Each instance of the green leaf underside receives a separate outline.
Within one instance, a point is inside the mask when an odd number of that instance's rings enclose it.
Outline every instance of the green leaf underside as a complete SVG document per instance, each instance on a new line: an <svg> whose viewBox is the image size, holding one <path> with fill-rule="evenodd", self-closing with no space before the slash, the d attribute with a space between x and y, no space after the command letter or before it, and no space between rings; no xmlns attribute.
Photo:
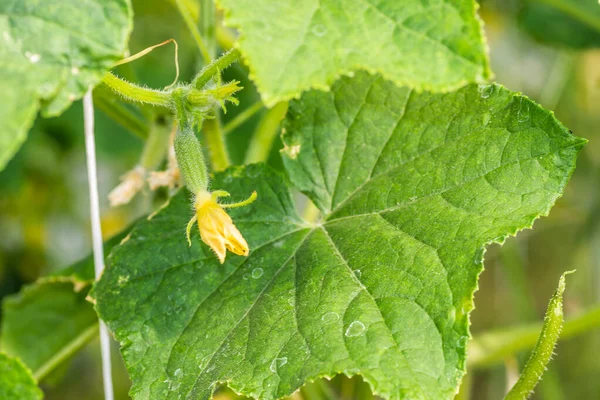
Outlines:
<svg viewBox="0 0 600 400"><path fill-rule="evenodd" d="M226 23L238 28L241 34L239 46L251 69L251 78L255 81L265 103L270 106L281 100L297 97L302 91L312 88L326 89L341 75L360 69L380 73L398 84L421 89L446 90L457 88L467 83L486 80L490 74L480 23L474 0L436 0L425 2L414 0L311 0L299 2L292 0L269 1L265 0L218 0L219 5L226 9Z"/></svg>
<svg viewBox="0 0 600 400"><path fill-rule="evenodd" d="M9 357L4 354L0 353L0 398L4 400L41 400L43 397L42 391L38 388L31 374L23 364L17 359Z"/></svg>
<svg viewBox="0 0 600 400"><path fill-rule="evenodd" d="M7 354L18 357L41 379L97 333L98 320L92 304L85 300L94 279L93 257L91 255L51 276L40 278L34 283L25 287L17 294L5 298L3 302L3 315L0 342L0 347ZM106 254L123 239L128 229L103 243Z"/></svg>
<svg viewBox="0 0 600 400"><path fill-rule="evenodd" d="M234 202L256 189L259 198L250 206L230 211L233 219L252 249L249 258L230 255L222 267L194 231L193 245L188 247L182 230L190 217L188 194L180 193L151 221L140 222L127 242L115 248L108 259L108 268L91 294L97 299L97 310L118 339L133 382L133 398L208 399L217 382L226 382L237 392L265 400L289 395L307 380L338 373L362 375L377 394L391 399L452 398L464 371L468 334L468 317L486 243L500 240L531 224L537 216L546 214L565 186L584 141L569 134L551 115L529 100L497 86L470 86L450 94L413 93L363 72L334 84L331 92L308 91L300 100L291 102L286 124L284 162L293 183L307 194L324 212L324 222L309 226L297 217L286 182L262 165L231 169L215 176L211 189L226 189Z"/></svg>
<svg viewBox="0 0 600 400"><path fill-rule="evenodd" d="M527 0L520 9L519 20L524 29L541 42L581 49L600 47L600 6L597 0Z"/></svg>
<svg viewBox="0 0 600 400"><path fill-rule="evenodd" d="M4 99L0 105L0 170L21 146L40 106L45 116L56 116L66 109L73 101L83 96L87 88L98 83L109 68L124 54L132 23L132 14L129 0L64 0L59 2L38 0L5 0L0 3L0 88Z"/></svg>

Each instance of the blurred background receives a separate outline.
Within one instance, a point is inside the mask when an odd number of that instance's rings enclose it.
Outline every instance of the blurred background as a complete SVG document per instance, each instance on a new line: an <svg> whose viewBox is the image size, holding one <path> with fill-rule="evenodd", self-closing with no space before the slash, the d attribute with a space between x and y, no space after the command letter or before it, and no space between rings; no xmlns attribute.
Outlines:
<svg viewBox="0 0 600 400"><path fill-rule="evenodd" d="M541 321L548 301L563 270L578 269L569 279L564 301L567 318L600 305L600 7L596 0L483 0L479 12L485 23L492 66L497 81L512 90L522 92L549 109L575 134L590 140L578 159L578 167L565 193L548 217L537 221L534 230L521 232L517 238L510 238L503 247L495 245L489 248L475 299L476 308L472 314L472 333L499 331ZM0 176L0 300L17 292L40 276L55 272L86 256L91 248L82 112L81 103L76 103L62 117L37 121L24 146ZM119 182L119 177L139 162L143 141L108 116L112 99L105 93L96 93L100 103L97 111L97 144L103 231L107 239L127 227L131 222L155 209L166 196L165 192L142 192L127 206L109 208L107 195ZM600 328L560 342L548 371L533 398L550 400L569 399L600 399ZM170 38L175 38L179 44L179 59L182 80L189 80L201 66L195 45L173 2L162 0L134 0L135 28L130 43L131 54ZM95 338L84 349L42 381L47 399L103 399L98 344ZM527 350L487 365L470 367L461 399L501 399L527 358ZM157 88L168 85L175 75L173 47L165 46L130 64L120 67L118 73L133 81ZM336 377L333 381L309 383L296 397L308 399L373 399L367 385L356 378ZM243 162L248 143L265 110L255 107L257 113L229 133L228 139L234 164ZM260 100L255 89L248 80L243 66L236 65L226 71L225 80L238 79L245 88L239 95L240 107L230 107L224 118L225 124ZM116 399L127 399L129 382L118 351L113 347ZM282 144L275 143L269 162L276 168L281 168L278 151ZM143 110L137 116L143 125L158 116ZM237 397L223 388L217 395L222 399Z"/></svg>

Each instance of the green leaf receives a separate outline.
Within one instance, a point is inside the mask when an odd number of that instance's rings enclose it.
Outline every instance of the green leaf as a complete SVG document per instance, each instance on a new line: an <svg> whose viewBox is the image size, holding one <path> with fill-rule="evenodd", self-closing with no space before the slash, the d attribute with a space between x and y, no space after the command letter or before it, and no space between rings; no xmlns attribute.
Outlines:
<svg viewBox="0 0 600 400"><path fill-rule="evenodd" d="M357 69L380 73L398 84L422 89L447 90L459 87L469 82L486 80L490 75L480 20L476 13L476 3L472 0L437 0L425 2L414 0L340 0L303 1L300 5L296 0L219 0L220 5L226 9L226 22L238 28L241 34L239 46L250 67L251 74L265 103L270 106L281 100L297 97L302 91L312 88L327 89L341 74L350 74Z"/></svg>
<svg viewBox="0 0 600 400"><path fill-rule="evenodd" d="M9 357L4 354L0 353L0 398L4 400L41 400L43 397L43 393L37 386L30 372L18 359Z"/></svg>
<svg viewBox="0 0 600 400"><path fill-rule="evenodd" d="M96 85L111 66L123 56L132 26L132 12L129 0L69 0L57 2L47 2L36 0L3 0L0 4L0 90L3 94L3 100L0 106L0 170L4 167L24 141L39 108L45 116L55 116L60 114L75 100L83 96L88 87Z"/></svg>
<svg viewBox="0 0 600 400"><path fill-rule="evenodd" d="M524 29L540 42L579 49L600 47L600 6L597 0L524 0L519 12L519 20Z"/></svg>
<svg viewBox="0 0 600 400"><path fill-rule="evenodd" d="M186 245L183 229L191 214L186 193L181 193L151 221L143 221L133 229L130 240L114 249L108 259L108 268L91 295L97 299L97 311L122 344L122 352L133 382L133 398L208 398L217 382L226 382L236 392L265 400L291 394L307 380L336 374L361 375L379 396L396 399L452 399L465 368L468 318L486 243L497 242L531 224L536 217L546 214L565 186L584 141L571 135L552 115L528 99L496 85L467 87L450 94L415 93L380 78L361 73L336 83L330 92L309 91L300 100L291 102L285 126L283 160L293 183L311 197L323 212L324 220L311 226L297 218L287 185L281 177L262 166L231 169L214 177L211 188L229 190L234 202L256 189L259 199L250 206L232 210L231 215L252 249L248 258L230 255L223 266L195 234L191 248Z"/></svg>
<svg viewBox="0 0 600 400"><path fill-rule="evenodd" d="M34 283L25 287L17 294L4 298L3 305L2 334L0 338L0 346L5 353L18 357L32 370L35 377L40 380L86 344L89 340L98 334L98 320L92 304L85 300L94 279L94 267L92 254L78 262L50 276L40 278ZM106 254L122 240L128 229L105 242L104 247Z"/></svg>

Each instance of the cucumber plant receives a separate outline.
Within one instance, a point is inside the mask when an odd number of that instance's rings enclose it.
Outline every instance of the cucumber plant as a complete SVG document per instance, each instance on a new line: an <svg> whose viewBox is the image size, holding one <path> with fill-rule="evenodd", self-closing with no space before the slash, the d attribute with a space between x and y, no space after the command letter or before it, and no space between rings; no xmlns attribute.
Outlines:
<svg viewBox="0 0 600 400"><path fill-rule="evenodd" d="M305 383L338 375L360 375L376 396L392 399L452 399L457 393L469 362L469 319L487 245L503 242L547 214L565 189L585 140L572 134L553 114L525 96L494 83L477 2L473 0L337 0L306 1L278 0L172 0L168 6L180 12L192 54L180 54L196 66L195 73L162 89L145 87L122 64L143 59L151 49L130 57L127 42L134 27L130 0L43 1L0 0L0 85L5 96L0 109L0 167L4 167L25 140L38 111L44 118L59 115L92 88L96 105L146 143L138 161L109 196L113 207L130 202L140 191L167 193L167 202L106 243L106 270L96 281L91 257L38 281L4 302L0 367L0 391L7 398L41 398L36 385L98 333L98 317L116 338L132 384L129 396L135 399L209 399L222 384L241 395L264 399L294 395ZM524 398L532 391L550 357L562 325L563 278L551 303L538 345L509 399ZM249 144L236 144L235 131L258 113L262 114ZM538 7L530 3L520 19L535 29ZM261 99L253 103L243 96L247 84L255 85ZM592 36L573 38L578 46L589 45L597 36ZM235 147L245 150L244 162L231 159ZM228 68L237 63L241 78L228 78ZM223 124L227 112L236 112L236 106L243 110ZM266 163L278 151L281 161Z"/></svg>

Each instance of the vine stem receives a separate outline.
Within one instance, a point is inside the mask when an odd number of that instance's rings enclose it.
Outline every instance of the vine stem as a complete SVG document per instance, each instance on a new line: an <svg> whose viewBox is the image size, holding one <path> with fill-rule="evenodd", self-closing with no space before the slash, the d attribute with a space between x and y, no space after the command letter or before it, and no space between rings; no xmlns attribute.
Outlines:
<svg viewBox="0 0 600 400"><path fill-rule="evenodd" d="M94 111L91 87L83 98L84 127L87 162L88 181L90 200L90 211L92 232L93 254L96 281L100 277L104 269L104 259L103 244L100 219L96 156L95 147L94 124ZM107 328L103 321L99 320L99 328L102 362L103 381L105 400L114 400L114 393L112 380L110 350L110 340Z"/></svg>
<svg viewBox="0 0 600 400"><path fill-rule="evenodd" d="M274 142L277 135L280 131L279 126L287 111L288 107L288 102L280 102L266 112L258 125L249 145L245 161L246 164L266 161L271 151Z"/></svg>
<svg viewBox="0 0 600 400"><path fill-rule="evenodd" d="M194 20L191 15L190 9L189 0L175 0L176 4L180 14L184 20L190 32L193 37L205 63L205 64L209 64L212 60L209 49L207 45L203 39L198 29Z"/></svg>
<svg viewBox="0 0 600 400"><path fill-rule="evenodd" d="M193 81L191 91L189 86L185 87L188 92L188 100L192 106L203 106L207 105L207 93L210 93L224 96L229 95L242 88L235 86L240 82L235 81L222 85L217 88L205 88L205 85L217 74L239 59L240 55L239 51L235 49L226 53L221 57L217 59L200 71ZM172 109L174 107L173 98L173 92L184 88L177 88L170 90L158 90L146 88L129 82L116 76L109 71L102 79L102 83L117 93L126 101L136 103L143 103Z"/></svg>
<svg viewBox="0 0 600 400"><path fill-rule="evenodd" d="M215 26L216 18L216 9L214 0L200 0L200 11L199 26L201 33L205 40L210 58L207 63L215 56L216 48Z"/></svg>
<svg viewBox="0 0 600 400"><path fill-rule="evenodd" d="M238 127L244 123L258 112L262 110L264 106L261 101L257 101L257 102L247 108L226 124L223 128L223 134L226 135L230 133Z"/></svg>
<svg viewBox="0 0 600 400"><path fill-rule="evenodd" d="M111 91L101 86L94 90L94 104L97 109L99 109L111 119L142 140L146 140L149 134L150 127L146 120L139 116L129 109L124 106L121 102L115 100L118 98Z"/></svg>
<svg viewBox="0 0 600 400"><path fill-rule="evenodd" d="M204 133L204 138L209 152L211 164L215 171L221 171L230 166L230 160L219 119L215 118L213 119L208 119L204 120L202 129ZM214 111L218 114L218 109Z"/></svg>
<svg viewBox="0 0 600 400"><path fill-rule="evenodd" d="M574 270L565 272L560 278L558 286L548 305L541 332L535 347L522 372L516 383L508 393L504 400L523 400L528 398L532 393L545 371L561 332L564 317L563 310L563 295L566 285L565 280L565 276L574 272Z"/></svg>
<svg viewBox="0 0 600 400"><path fill-rule="evenodd" d="M129 101L151 104L156 106L169 107L172 105L171 96L170 92L163 91L145 88L135 85L117 77L109 71L103 78L102 82L114 91L120 94L125 99Z"/></svg>
<svg viewBox="0 0 600 400"><path fill-rule="evenodd" d="M224 54L201 70L199 74L194 78L192 85L201 90L210 80L213 76L222 71L235 62L242 56L239 50L234 48Z"/></svg>

